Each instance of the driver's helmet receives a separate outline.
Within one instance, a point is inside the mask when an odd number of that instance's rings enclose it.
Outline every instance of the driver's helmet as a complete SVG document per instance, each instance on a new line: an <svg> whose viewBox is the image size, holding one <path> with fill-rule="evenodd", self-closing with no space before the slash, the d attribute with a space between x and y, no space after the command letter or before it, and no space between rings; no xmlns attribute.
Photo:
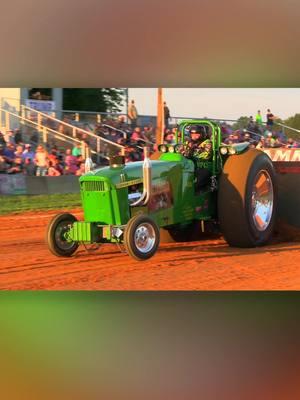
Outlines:
<svg viewBox="0 0 300 400"><path fill-rule="evenodd" d="M190 137L190 139L195 142L201 142L207 139L208 135L207 134L205 127L200 125L194 125L190 127L189 131Z"/></svg>

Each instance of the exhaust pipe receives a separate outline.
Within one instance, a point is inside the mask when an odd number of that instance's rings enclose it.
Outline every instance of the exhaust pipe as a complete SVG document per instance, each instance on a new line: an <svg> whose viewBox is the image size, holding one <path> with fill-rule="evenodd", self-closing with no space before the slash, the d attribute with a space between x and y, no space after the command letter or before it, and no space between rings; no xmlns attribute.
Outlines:
<svg viewBox="0 0 300 400"><path fill-rule="evenodd" d="M85 164L85 173L92 171L94 166L93 163L92 159L88 157L87 159L86 157Z"/></svg>
<svg viewBox="0 0 300 400"><path fill-rule="evenodd" d="M139 199L134 203L130 206L146 205L149 201L151 194L151 186L152 188L151 181L152 177L151 170L152 172L151 162L149 156L149 149L148 147L144 147L144 152L143 173L143 184L144 182L143 189L143 193L140 199Z"/></svg>

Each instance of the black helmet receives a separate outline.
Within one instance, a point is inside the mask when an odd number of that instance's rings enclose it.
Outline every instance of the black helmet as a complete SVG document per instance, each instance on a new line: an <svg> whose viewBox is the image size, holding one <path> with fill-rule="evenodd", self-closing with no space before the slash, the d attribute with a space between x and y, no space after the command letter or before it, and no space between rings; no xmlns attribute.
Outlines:
<svg viewBox="0 0 300 400"><path fill-rule="evenodd" d="M194 133L200 135L199 138L199 139L204 140L207 138L207 133L205 127L200 125L192 125L189 130L190 136Z"/></svg>

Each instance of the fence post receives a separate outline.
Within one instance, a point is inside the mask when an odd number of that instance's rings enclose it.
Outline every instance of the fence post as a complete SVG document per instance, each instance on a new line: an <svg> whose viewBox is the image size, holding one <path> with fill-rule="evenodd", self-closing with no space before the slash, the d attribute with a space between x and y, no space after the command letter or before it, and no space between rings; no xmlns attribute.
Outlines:
<svg viewBox="0 0 300 400"><path fill-rule="evenodd" d="M101 114L97 114L97 123L101 123Z"/></svg>
<svg viewBox="0 0 300 400"><path fill-rule="evenodd" d="M42 122L42 117L40 113L38 113L37 118L38 127L38 131L40 131L43 129L41 128Z"/></svg>
<svg viewBox="0 0 300 400"><path fill-rule="evenodd" d="M5 112L5 128L7 131L10 130L10 117L8 112Z"/></svg>
<svg viewBox="0 0 300 400"><path fill-rule="evenodd" d="M97 141L97 163L100 164L100 139L98 136Z"/></svg>
<svg viewBox="0 0 300 400"><path fill-rule="evenodd" d="M124 145L121 149L121 155L124 156L125 156L125 149Z"/></svg>
<svg viewBox="0 0 300 400"><path fill-rule="evenodd" d="M76 137L76 127L73 127L72 129L72 133L73 137Z"/></svg>
<svg viewBox="0 0 300 400"><path fill-rule="evenodd" d="M26 118L26 110L24 105L22 103L21 108L21 124L24 124L25 123L24 119Z"/></svg>
<svg viewBox="0 0 300 400"><path fill-rule="evenodd" d="M85 142L83 141L81 141L81 154L84 160L85 160L86 156L85 151Z"/></svg>
<svg viewBox="0 0 300 400"><path fill-rule="evenodd" d="M43 135L43 140L44 144L47 144L47 127L43 127L42 129Z"/></svg>

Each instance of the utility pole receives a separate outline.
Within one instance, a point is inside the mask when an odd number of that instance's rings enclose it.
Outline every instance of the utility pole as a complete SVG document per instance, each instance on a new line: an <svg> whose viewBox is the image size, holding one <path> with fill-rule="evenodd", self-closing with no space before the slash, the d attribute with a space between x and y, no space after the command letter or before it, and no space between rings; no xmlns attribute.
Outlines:
<svg viewBox="0 0 300 400"><path fill-rule="evenodd" d="M128 92L128 88L125 88L125 97L126 101L125 99L126 103L126 119L128 115L128 105L129 99Z"/></svg>
<svg viewBox="0 0 300 400"><path fill-rule="evenodd" d="M163 104L163 95L162 88L158 88L158 90L157 95L158 93L157 102L157 119L156 138L156 143L157 145L162 144L164 139L163 135L164 125L164 118L163 113L164 115Z"/></svg>

